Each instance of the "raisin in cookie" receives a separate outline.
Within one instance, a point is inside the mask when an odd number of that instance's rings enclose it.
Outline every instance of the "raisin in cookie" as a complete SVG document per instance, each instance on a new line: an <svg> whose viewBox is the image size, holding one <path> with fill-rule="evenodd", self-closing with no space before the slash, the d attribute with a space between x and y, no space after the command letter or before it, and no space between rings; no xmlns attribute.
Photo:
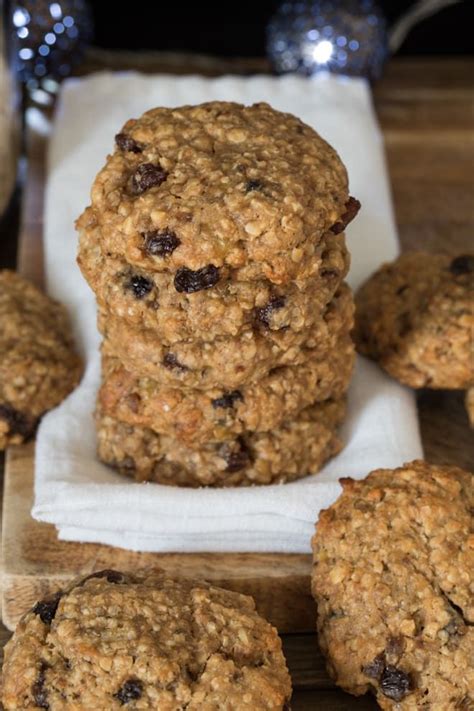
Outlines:
<svg viewBox="0 0 474 711"><path fill-rule="evenodd" d="M40 416L61 402L78 383L82 371L80 359L75 352L70 325L64 308L13 271L0 271L0 450L11 444L18 444L29 438L34 432Z"/></svg>
<svg viewBox="0 0 474 711"><path fill-rule="evenodd" d="M326 308L312 326L300 331L284 328L274 332L268 328L250 328L236 337L216 339L212 341L190 340L175 343L171 346L164 345L153 330L140 329L107 312L99 310L98 326L104 337L102 352L104 356L116 356L129 371L141 376L149 376L162 384L205 389L218 386L232 390L260 379L268 375L270 370L280 366L304 364L308 359L308 351L316 358L325 355L336 347L343 333L349 333L353 324L353 299L349 287L343 284Z"/></svg>
<svg viewBox="0 0 474 711"><path fill-rule="evenodd" d="M392 376L411 387L467 389L474 384L474 254L454 257L417 252L403 254L395 262L383 265L362 287L356 297L356 321L355 338L359 352L372 357Z"/></svg>
<svg viewBox="0 0 474 711"><path fill-rule="evenodd" d="M292 419L269 432L247 432L233 439L223 442L210 442L196 450L185 446L180 442L166 435L159 435L150 429L126 424L97 412L98 455L102 461L118 469L121 473L138 481L154 481L162 484L193 487L206 486L239 486L288 482L317 472L326 461L340 451L342 444L337 434L337 429L345 416L345 402L343 398L318 403L305 409Z"/></svg>
<svg viewBox="0 0 474 711"><path fill-rule="evenodd" d="M198 581L170 578L159 572L146 576L130 575L107 569L76 581L66 590L38 603L21 620L13 637L6 646L3 670L3 703L5 711L36 709L91 711L178 709L215 711L226 708L252 711L284 708L291 695L291 683L277 631L257 613L252 598Z"/></svg>
<svg viewBox="0 0 474 711"><path fill-rule="evenodd" d="M230 391L217 387L203 391L164 386L148 377L139 377L124 368L118 359L103 357L103 379L98 398L99 405L103 412L117 419L130 424L148 427L161 434L166 434L191 445L204 444L209 441L222 441L246 431L269 431L314 402L342 396L346 392L352 373L354 361L354 348L349 335L343 335L333 352L314 358L309 353L307 362L299 366L284 366L276 369L258 382L244 386L238 390Z"/></svg>
<svg viewBox="0 0 474 711"><path fill-rule="evenodd" d="M474 491L472 474L453 467L440 467L416 461L395 470L377 470L361 481L342 479L343 492L335 504L321 513L313 541L314 564L311 587L318 606L318 631L321 648L327 657L329 670L338 685L357 696L372 690L382 709L399 711L425 709L432 711L451 711L474 708L474 534L473 521Z"/></svg>
<svg viewBox="0 0 474 711"><path fill-rule="evenodd" d="M192 280L194 274L232 268L236 280L249 281L265 278L275 284L285 284L297 277L311 277L314 273L314 250L323 234L330 229L340 233L357 212L358 202L349 198L346 171L336 152L311 128L292 115L279 112L262 103L246 107L236 103L210 102L202 105L152 109L137 120L128 121L116 138L116 147L95 179L91 193L93 219L100 227L102 248L107 254L124 257L129 264L150 271L168 271ZM85 224L79 219L78 227L81 231Z"/></svg>
<svg viewBox="0 0 474 711"><path fill-rule="evenodd" d="M285 286L275 286L268 279L251 282L238 281L231 270L202 271L199 276L188 281L180 279L171 271L152 272L134 267L121 258L108 255L101 250L97 230L81 232L78 260L82 272L96 296L100 308L112 314L124 322L142 329L151 329L165 345L191 338L210 341L218 337L236 337L252 328L263 335L288 329L287 340L291 339L291 334L307 330L317 319L340 285L349 268L349 258L343 234L336 235L329 233L323 237L315 250L313 261L314 273L310 280L299 284L296 280Z"/></svg>

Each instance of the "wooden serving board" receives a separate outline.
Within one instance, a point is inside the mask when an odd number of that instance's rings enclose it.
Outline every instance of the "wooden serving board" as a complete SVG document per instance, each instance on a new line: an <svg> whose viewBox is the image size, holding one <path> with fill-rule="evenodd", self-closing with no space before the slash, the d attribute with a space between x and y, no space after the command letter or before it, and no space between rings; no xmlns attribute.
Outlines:
<svg viewBox="0 0 474 711"><path fill-rule="evenodd" d="M284 633L284 645L295 689L293 708L337 711L376 708L370 698L356 700L335 689L326 674L314 635L315 608L310 595L311 556L280 554L139 554L101 545L59 542L53 526L36 522L30 516L33 492L34 443L9 450L6 457L2 532L2 596L4 624L11 630L20 616L36 600L76 576L106 567L140 570L151 567L159 567L174 573L204 577L235 590L253 595L260 611ZM470 122L473 94L471 79L474 65L470 60L407 60L393 62L375 91L376 108L384 131L398 223L403 247L448 251L461 251L473 248L474 216L471 205L471 170L474 158L474 145ZM474 466L474 439L468 425L461 392L420 392L419 397L420 422L426 458L436 463L451 463L468 468ZM19 270L38 284L42 284L42 211L46 141L29 128L27 150L29 161L23 209L18 265ZM139 69L172 72L171 66L155 62ZM219 73L219 67L212 64L197 68L200 73ZM95 56L91 67L104 66ZM188 63L186 70L191 73L195 67ZM127 56L127 68L134 58ZM0 629L0 642L6 635Z"/></svg>
<svg viewBox="0 0 474 711"><path fill-rule="evenodd" d="M12 628L21 613L52 589L56 589L73 577L104 568L112 568L134 571L159 567L172 573L205 578L237 591L248 593L254 597L261 612L283 632L313 630L316 613L310 592L309 577L311 566L311 556L298 554L205 554L164 554L136 553L103 545L74 543L59 541L53 525L35 522L30 515L33 493L33 472L34 444L22 447L12 448L8 455L4 488L3 589L3 618L5 626Z"/></svg>

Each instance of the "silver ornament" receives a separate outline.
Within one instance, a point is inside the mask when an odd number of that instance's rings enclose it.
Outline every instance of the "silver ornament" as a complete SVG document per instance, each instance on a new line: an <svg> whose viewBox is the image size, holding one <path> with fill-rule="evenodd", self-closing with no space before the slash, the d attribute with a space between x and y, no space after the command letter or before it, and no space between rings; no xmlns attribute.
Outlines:
<svg viewBox="0 0 474 711"><path fill-rule="evenodd" d="M388 41L386 21L375 0L284 0L270 20L267 29L267 52L273 67L279 73L294 72L310 75L323 71L354 76L362 76L371 79L379 78L388 55Z"/></svg>

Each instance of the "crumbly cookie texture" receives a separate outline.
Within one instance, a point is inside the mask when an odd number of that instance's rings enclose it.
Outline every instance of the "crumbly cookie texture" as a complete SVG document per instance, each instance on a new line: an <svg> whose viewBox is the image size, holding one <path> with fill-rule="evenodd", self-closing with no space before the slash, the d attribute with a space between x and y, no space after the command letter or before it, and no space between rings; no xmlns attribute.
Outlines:
<svg viewBox="0 0 474 711"><path fill-rule="evenodd" d="M354 361L354 349L350 336L344 333L333 352L314 358L309 351L307 362L301 365L277 368L258 382L249 384L237 390L229 391L216 387L203 391L164 386L147 377L138 377L125 369L117 359L103 357L103 380L98 399L99 407L107 414L126 423L152 428L157 433L166 434L191 445L204 444L209 441L222 441L248 430L263 432L273 429L314 402L342 396L347 389L352 373Z"/></svg>
<svg viewBox="0 0 474 711"><path fill-rule="evenodd" d="M217 711L221 709L276 711L284 709L291 695L291 683L277 631L256 613L253 600L249 597L197 581L169 578L159 572L145 577L106 570L77 581L68 589L40 602L21 620L13 637L6 646L3 670L3 703L5 710L48 709L52 711L112 711L116 709L177 711L182 710Z"/></svg>
<svg viewBox="0 0 474 711"><path fill-rule="evenodd" d="M378 361L387 372L400 381L412 387L468 389L474 382L474 254L454 257L417 252L403 254L395 262L383 265L362 287L356 297L356 320L355 337L358 351Z"/></svg>
<svg viewBox="0 0 474 711"><path fill-rule="evenodd" d="M318 631L321 648L327 657L329 670L338 685L356 696L372 690L382 709L398 711L451 711L474 708L474 536L473 521L474 491L472 474L453 467L440 467L416 461L395 470L377 470L361 481L342 479L343 492L335 504L320 514L312 544L314 560L312 590L318 606Z"/></svg>
<svg viewBox="0 0 474 711"><path fill-rule="evenodd" d="M314 249L323 233L330 229L340 232L357 211L357 200L349 200L346 171L336 152L311 128L292 115L279 112L262 103L246 106L224 102L211 102L197 106L152 109L137 120L128 121L116 138L116 148L96 178L91 191L91 212L78 220L79 231L89 226L91 219L99 224L104 253L123 256L128 263L144 269L178 272L191 281L202 270L232 269L237 280L248 281L262 278L283 285L296 277L312 277Z"/></svg>
<svg viewBox="0 0 474 711"><path fill-rule="evenodd" d="M236 337L251 329L259 333L276 333L286 329L297 334L311 326L333 296L349 269L349 258L343 234L326 233L315 247L312 262L314 272L311 279L278 286L265 279L244 282L237 280L233 271L220 269L218 280L215 271L202 272L202 281L191 279L186 289L184 280L176 280L176 273L171 270L154 272L135 267L121 258L102 252L98 227L82 231L80 236L78 262L82 272L96 296L99 306L124 322L142 329L152 329L163 344L170 344L192 338L209 341L219 337Z"/></svg>
<svg viewBox="0 0 474 711"><path fill-rule="evenodd" d="M21 443L33 435L40 417L48 410L58 405L77 384L82 372L81 361L75 352L71 330L65 308L40 292L37 288L14 272L3 270L0 274L0 451L9 445Z"/></svg>
<svg viewBox="0 0 474 711"><path fill-rule="evenodd" d="M102 348L102 382L97 401L100 458L139 479L186 485L232 485L289 480L315 470L341 446L335 432L340 416L323 420L307 413L314 404L341 400L348 387L354 363L354 349L350 336L353 319L353 298L345 281L350 261L343 231L359 211L360 203L349 195L346 171L336 152L312 129L293 116L279 112L262 103L247 107L235 103L211 102L203 105L155 109L127 123L115 138L115 150L97 176L91 190L91 203L77 221L79 240L78 263L98 302L98 326L104 337ZM296 431L310 440L298 449Z"/></svg>
<svg viewBox="0 0 474 711"><path fill-rule="evenodd" d="M266 433L244 433L238 437L219 443L211 442L196 449L191 449L175 439L155 433L150 429L126 424L97 412L98 457L106 463L117 468L121 473L140 481L152 481L168 485L193 487L206 486L237 486L288 482L317 472L326 461L340 450L342 445L336 430L345 417L345 400L341 398L316 404L305 409L293 419Z"/></svg>
<svg viewBox="0 0 474 711"><path fill-rule="evenodd" d="M161 384L205 389L218 387L233 390L267 376L271 370L279 366L304 364L308 359L308 352L315 358L325 355L336 347L343 333L347 333L352 329L354 307L352 295L348 286L343 284L334 297L312 326L300 331L285 328L275 331L265 327L250 328L238 337L217 339L212 341L189 340L175 343L171 346L164 346L154 331L136 328L107 312L99 311L99 329L104 335L102 350L103 356L116 356L129 371L141 376L149 376Z"/></svg>

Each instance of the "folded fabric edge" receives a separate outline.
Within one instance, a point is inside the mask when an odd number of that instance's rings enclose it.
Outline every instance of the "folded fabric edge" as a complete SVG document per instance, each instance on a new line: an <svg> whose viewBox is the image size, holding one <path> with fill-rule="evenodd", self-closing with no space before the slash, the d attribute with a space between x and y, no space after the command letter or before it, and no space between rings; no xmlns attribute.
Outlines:
<svg viewBox="0 0 474 711"><path fill-rule="evenodd" d="M299 519L279 513L257 513L233 515L224 514L209 518L188 516L164 515L160 512L153 516L146 516L140 508L132 517L129 508L118 509L105 522L103 514L98 508L78 511L71 515L57 511L49 513L42 511L35 515L35 519L41 522L53 524L57 527L70 527L97 530L97 520L101 522L100 529L112 532L127 532L131 534L152 536L156 534L161 535L168 533L177 535L181 533L198 535L216 532L256 531L281 532L285 530L290 534L308 531L308 526L313 526L319 509L307 519ZM328 500L321 508L331 504Z"/></svg>
<svg viewBox="0 0 474 711"><path fill-rule="evenodd" d="M256 534L252 531L246 535L241 533L234 535L231 531L226 534L220 533L216 536L204 534L200 537L195 534L183 534L155 536L132 536L128 534L112 533L107 530L93 529L87 529L64 526L58 530L59 540L75 542L98 543L137 552L164 553L215 553L219 552L250 553L310 553L310 540L312 532L308 535L270 534L266 531L261 534Z"/></svg>

